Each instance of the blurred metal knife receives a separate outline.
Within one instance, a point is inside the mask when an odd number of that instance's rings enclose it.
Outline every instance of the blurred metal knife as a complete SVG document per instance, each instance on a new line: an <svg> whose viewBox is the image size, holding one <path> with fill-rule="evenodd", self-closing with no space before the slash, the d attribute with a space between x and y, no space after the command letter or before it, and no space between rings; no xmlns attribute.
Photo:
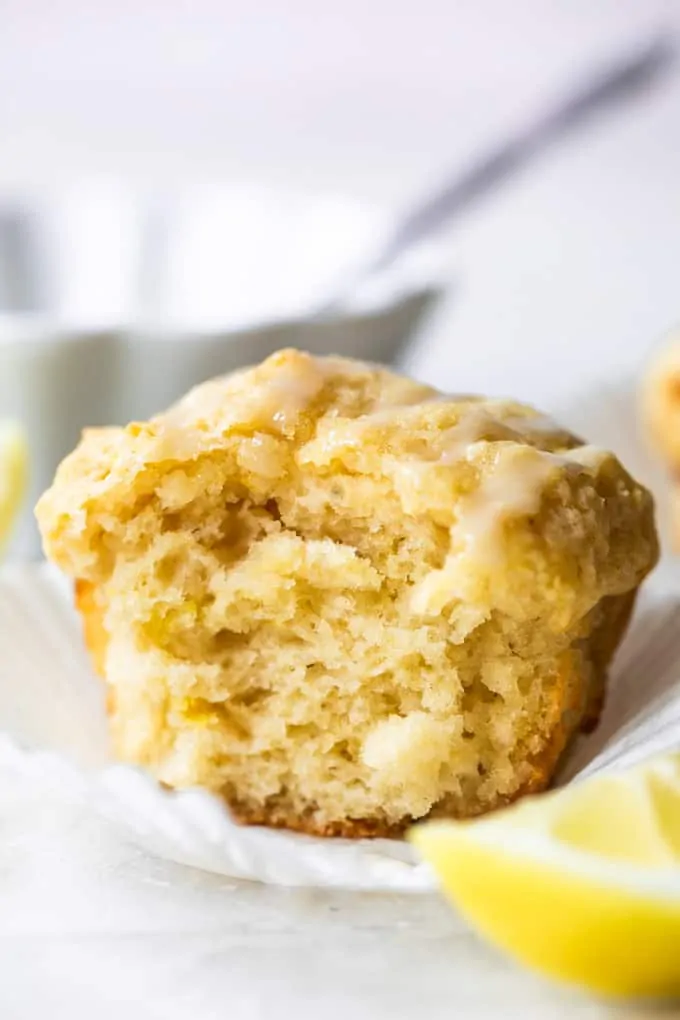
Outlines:
<svg viewBox="0 0 680 1020"><path fill-rule="evenodd" d="M419 202L404 215L377 255L331 294L317 311L317 317L332 316L341 310L345 300L360 285L383 271L406 251L446 226L459 214L525 167L530 161L600 110L629 99L649 86L660 72L668 68L676 51L670 36L660 36L592 77L589 84L549 110L523 130L503 141L461 173L457 171L442 187ZM0 312L45 312L53 310L56 298L55 287L54 256L40 227L40 216L28 204L2 203L0 207ZM145 217L139 225L142 270L154 277L164 236L156 223L154 230ZM147 290L150 286L145 275L142 282Z"/></svg>
<svg viewBox="0 0 680 1020"><path fill-rule="evenodd" d="M503 141L461 173L457 171L453 178L449 177L443 187L416 204L400 221L375 259L362 269L352 282L319 311L319 315L328 315L339 309L343 298L354 286L383 271L408 249L415 246L450 223L458 214L524 168L528 163L589 118L593 114L627 100L646 89L659 74L670 66L675 55L673 41L665 35L646 43L642 48L593 75L586 86L540 116L525 129Z"/></svg>

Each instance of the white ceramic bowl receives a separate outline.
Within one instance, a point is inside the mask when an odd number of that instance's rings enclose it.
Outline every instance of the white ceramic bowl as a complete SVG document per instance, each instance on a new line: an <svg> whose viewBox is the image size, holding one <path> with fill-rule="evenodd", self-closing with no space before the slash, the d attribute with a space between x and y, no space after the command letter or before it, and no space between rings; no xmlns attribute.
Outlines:
<svg viewBox="0 0 680 1020"><path fill-rule="evenodd" d="M0 416L18 419L27 429L32 459L30 500L10 547L9 558L33 558L40 550L30 508L50 481L59 460L74 446L83 427L142 419L162 409L199 382L261 359L281 347L295 346L321 354L336 353L389 363L403 350L443 290L447 259L438 245L410 253L379 278L361 286L347 285L380 246L391 226L389 216L338 197L301 197L237 187L206 188L152 203L115 187L98 185L64 196L0 210ZM340 291L344 296L336 313L323 315L319 310Z"/></svg>

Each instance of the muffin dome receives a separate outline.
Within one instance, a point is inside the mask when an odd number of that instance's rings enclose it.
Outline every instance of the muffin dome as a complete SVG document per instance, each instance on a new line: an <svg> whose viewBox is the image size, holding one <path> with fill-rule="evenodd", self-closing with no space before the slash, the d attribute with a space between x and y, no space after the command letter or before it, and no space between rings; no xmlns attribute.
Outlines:
<svg viewBox="0 0 680 1020"><path fill-rule="evenodd" d="M108 686L112 736L119 757L147 767L161 781L175 787L199 785L221 794L239 819L327 835L388 835L427 815L471 816L546 786L570 737L598 718L607 665L625 627L638 585L658 556L651 497L628 476L614 456L584 444L526 405L446 395L373 366L338 358L318 359L292 349L273 356L258 367L204 384L150 423L88 431L36 509L48 555L75 579L88 647Z"/></svg>

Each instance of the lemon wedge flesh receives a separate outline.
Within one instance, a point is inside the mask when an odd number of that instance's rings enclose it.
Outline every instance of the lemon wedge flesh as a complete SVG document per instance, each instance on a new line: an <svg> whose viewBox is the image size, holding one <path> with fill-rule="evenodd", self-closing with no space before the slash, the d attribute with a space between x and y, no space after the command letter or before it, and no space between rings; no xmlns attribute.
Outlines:
<svg viewBox="0 0 680 1020"><path fill-rule="evenodd" d="M0 423L0 552L7 539L25 493L27 478L27 449L24 435L18 426L8 423Z"/></svg>
<svg viewBox="0 0 680 1020"><path fill-rule="evenodd" d="M610 996L680 998L680 758L679 754L657 758L629 771L594 777L547 795L527 799L514 806L476 820L463 822L435 821L411 829L410 840L432 866L446 894L477 931L513 957L546 975Z"/></svg>

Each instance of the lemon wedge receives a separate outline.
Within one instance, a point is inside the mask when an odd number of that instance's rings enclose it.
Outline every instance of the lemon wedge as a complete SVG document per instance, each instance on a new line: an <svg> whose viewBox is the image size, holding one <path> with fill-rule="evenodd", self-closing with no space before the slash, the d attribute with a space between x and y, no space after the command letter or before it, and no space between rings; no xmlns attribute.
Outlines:
<svg viewBox="0 0 680 1020"><path fill-rule="evenodd" d="M627 772L597 776L550 794L527 799L510 808L467 822L435 821L416 826L408 837L434 869L445 893L478 932L519 961L547 975L610 996L675 998L680 996L680 758L679 754L654 759Z"/></svg>
<svg viewBox="0 0 680 1020"><path fill-rule="evenodd" d="M27 448L23 433L18 426L10 423L0 423L0 551L8 538L10 530L25 494L27 478Z"/></svg>

